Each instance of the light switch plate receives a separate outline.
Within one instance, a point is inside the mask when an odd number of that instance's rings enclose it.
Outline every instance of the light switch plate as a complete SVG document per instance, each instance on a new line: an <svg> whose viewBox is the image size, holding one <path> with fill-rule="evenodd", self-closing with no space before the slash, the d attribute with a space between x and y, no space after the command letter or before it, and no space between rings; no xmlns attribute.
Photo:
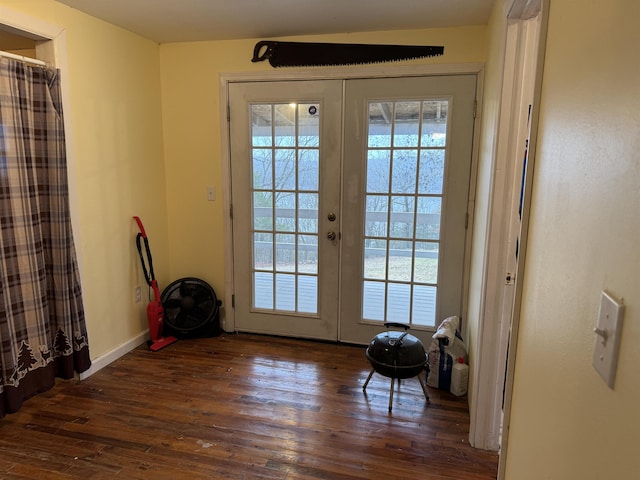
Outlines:
<svg viewBox="0 0 640 480"><path fill-rule="evenodd" d="M604 290L602 293L597 323L594 333L596 338L593 356L593 366L610 388L614 386L621 335L622 320L624 313L624 305Z"/></svg>

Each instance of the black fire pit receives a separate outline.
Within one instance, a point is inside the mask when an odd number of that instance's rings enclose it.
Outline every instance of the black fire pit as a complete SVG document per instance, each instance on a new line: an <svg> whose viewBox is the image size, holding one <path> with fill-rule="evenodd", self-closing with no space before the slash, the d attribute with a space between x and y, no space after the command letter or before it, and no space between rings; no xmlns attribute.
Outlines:
<svg viewBox="0 0 640 480"><path fill-rule="evenodd" d="M364 392L374 372L378 373L391 379L389 406L389 413L392 409L393 394L395 379L401 380L414 377L418 378L427 402L429 402L429 398L425 383L419 375L424 370L429 368L425 350L420 340L416 337L408 333L409 326L401 323L385 322L387 328L392 327L405 329L403 331L389 330L375 336L371 341L365 353L372 369L363 387Z"/></svg>

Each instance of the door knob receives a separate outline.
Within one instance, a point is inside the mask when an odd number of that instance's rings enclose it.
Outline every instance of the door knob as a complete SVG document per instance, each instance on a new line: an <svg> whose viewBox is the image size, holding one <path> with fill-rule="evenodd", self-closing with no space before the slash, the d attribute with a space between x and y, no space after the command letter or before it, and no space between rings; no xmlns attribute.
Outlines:
<svg viewBox="0 0 640 480"><path fill-rule="evenodd" d="M336 214L332 212L328 214L328 217L327 217L330 222L334 222L336 219Z"/></svg>
<svg viewBox="0 0 640 480"><path fill-rule="evenodd" d="M332 241L336 239L336 233L333 231L329 231L327 234L327 238Z"/></svg>

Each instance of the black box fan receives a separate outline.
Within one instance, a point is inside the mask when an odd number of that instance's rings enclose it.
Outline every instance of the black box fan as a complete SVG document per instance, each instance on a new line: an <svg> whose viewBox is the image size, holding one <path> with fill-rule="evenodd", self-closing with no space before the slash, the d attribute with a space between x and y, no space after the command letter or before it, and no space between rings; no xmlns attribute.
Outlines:
<svg viewBox="0 0 640 480"><path fill-rule="evenodd" d="M164 335L172 335L179 338L213 337L221 334L219 315L220 303L212 287L206 282L197 278L188 277L174 281L163 290L161 297L161 302L164 309Z"/></svg>

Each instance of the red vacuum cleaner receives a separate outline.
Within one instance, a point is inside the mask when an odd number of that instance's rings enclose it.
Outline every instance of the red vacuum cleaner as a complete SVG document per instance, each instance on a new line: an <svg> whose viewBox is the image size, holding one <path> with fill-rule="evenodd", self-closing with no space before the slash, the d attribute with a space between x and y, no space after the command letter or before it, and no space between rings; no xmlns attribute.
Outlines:
<svg viewBox="0 0 640 480"><path fill-rule="evenodd" d="M140 230L136 237L136 244L142 265L146 281L153 291L154 296L154 300L149 303L147 307L147 313L150 335L150 339L147 343L149 347L152 351L157 351L177 341L177 338L172 336L163 337L163 315L164 311L161 302L160 294L153 268L152 259L148 239L142 223L139 217L133 216ZM146 264L142 252L141 239L144 240L147 262Z"/></svg>

